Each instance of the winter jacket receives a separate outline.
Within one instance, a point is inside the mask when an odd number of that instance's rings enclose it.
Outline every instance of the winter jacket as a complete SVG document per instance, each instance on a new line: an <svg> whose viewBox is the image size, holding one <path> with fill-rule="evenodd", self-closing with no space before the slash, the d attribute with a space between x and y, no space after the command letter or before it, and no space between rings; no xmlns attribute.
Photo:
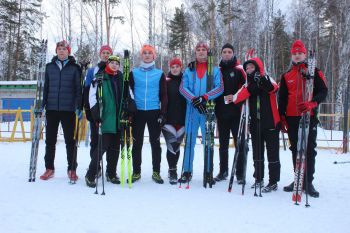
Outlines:
<svg viewBox="0 0 350 233"><path fill-rule="evenodd" d="M279 97L279 111L280 115L289 116L302 116L298 109L297 105L303 101L302 94L302 87L306 85L306 78L303 77L307 74L307 64L303 63L301 64L293 64L290 70L283 74L281 80L280 84ZM328 92L327 82L322 72L316 67L315 74L313 84L313 96L312 100L319 104L325 100ZM316 108L310 113L313 115L318 112Z"/></svg>
<svg viewBox="0 0 350 233"><path fill-rule="evenodd" d="M121 103L123 94L123 77L122 72L118 71L117 75L110 75L104 72L101 74L95 74L97 78L100 75L104 76L103 77L102 86L102 116L100 116L100 112L98 104L98 92L97 94L98 83L96 78L92 81L89 93L89 105L90 103L92 117L95 122L101 122L102 126L101 127L102 133L116 133L119 128L120 116L121 111L122 107Z"/></svg>
<svg viewBox="0 0 350 233"><path fill-rule="evenodd" d="M183 74L181 73L177 76L171 75L173 74L169 73L166 79L167 83L167 89L168 103L167 107L166 124L179 125L185 125L186 104L186 100L185 99L180 93L179 89L181 82Z"/></svg>
<svg viewBox="0 0 350 233"><path fill-rule="evenodd" d="M86 76L84 81L83 98L83 106L85 110L86 118L90 121L94 120L92 119L90 107L89 102L89 92L91 84L95 76L98 72L103 72L104 68L105 68L106 64L105 62L101 62L96 66L91 68L87 71Z"/></svg>
<svg viewBox="0 0 350 233"><path fill-rule="evenodd" d="M232 102L226 105L223 97L229 95L233 95L245 84L246 80L246 74L243 68L236 59L235 56L231 61L227 62L221 61L220 64L220 69L223 77L224 89L223 94L219 96L216 100L215 113L218 118L226 119L230 119L233 117L239 117L241 112L241 104L235 104Z"/></svg>
<svg viewBox="0 0 350 233"><path fill-rule="evenodd" d="M55 56L50 63L46 65L45 75L45 79L43 97L42 107L47 110L62 111L74 111L78 108L81 108L82 97L81 84L81 69L72 56L69 56L67 60L63 62L59 61L57 56Z"/></svg>
<svg viewBox="0 0 350 233"><path fill-rule="evenodd" d="M185 71L183 77L180 87L180 92L186 99L191 104L192 99L196 97L205 95L209 101L217 98L218 96L222 94L224 90L224 86L220 71L217 66L213 68L213 87L211 90L207 90L207 73L205 73L203 77L199 78L195 67L195 63L193 61Z"/></svg>
<svg viewBox="0 0 350 233"><path fill-rule="evenodd" d="M257 121L257 96L259 96L260 102L260 107L261 125L262 129L272 129L279 128L280 118L278 111L277 104L277 94L278 86L276 82L272 78L265 74L264 67L262 61L258 58L252 58L244 63L244 68L246 71L246 66L248 63L252 63L256 66L256 71L252 74L247 76L248 82L248 86L244 86L234 95L233 100L236 104L241 102L249 98L249 108L251 119L251 125L255 125ZM253 86L254 84L256 88L249 88Z"/></svg>
<svg viewBox="0 0 350 233"><path fill-rule="evenodd" d="M161 114L166 115L167 104L168 100L167 98L166 79L164 74L162 70L157 69L153 66L149 68L138 67L140 68L134 68L130 73L129 80L130 88L132 92L132 97L136 104L137 110L147 111L150 110L160 110Z"/></svg>

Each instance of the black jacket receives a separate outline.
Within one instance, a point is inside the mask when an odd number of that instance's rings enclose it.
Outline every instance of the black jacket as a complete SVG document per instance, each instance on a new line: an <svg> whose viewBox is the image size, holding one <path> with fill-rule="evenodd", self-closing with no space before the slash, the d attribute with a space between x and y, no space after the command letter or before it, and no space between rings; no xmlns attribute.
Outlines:
<svg viewBox="0 0 350 233"><path fill-rule="evenodd" d="M167 87L168 103L167 107L166 124L177 125L185 125L186 105L186 101L184 97L180 94L179 89L181 83L182 77L182 73L179 74L181 75L176 76L172 75L169 71L169 73L166 79L167 83Z"/></svg>
<svg viewBox="0 0 350 233"><path fill-rule="evenodd" d="M220 61L220 67L223 79L224 85L224 90L223 94L219 96L216 100L215 111L217 118L231 119L229 118L240 116L241 110L241 104L233 104L235 103L225 104L224 101L224 97L230 94L234 95L244 84L246 79L246 75L241 65L239 65L235 57L231 61L227 62Z"/></svg>
<svg viewBox="0 0 350 233"><path fill-rule="evenodd" d="M45 78L42 107L47 110L64 111L75 111L76 109L81 107L82 98L81 83L81 69L72 56L68 56L68 62L60 69L59 65L60 61L58 59L56 55L49 64L46 65Z"/></svg>

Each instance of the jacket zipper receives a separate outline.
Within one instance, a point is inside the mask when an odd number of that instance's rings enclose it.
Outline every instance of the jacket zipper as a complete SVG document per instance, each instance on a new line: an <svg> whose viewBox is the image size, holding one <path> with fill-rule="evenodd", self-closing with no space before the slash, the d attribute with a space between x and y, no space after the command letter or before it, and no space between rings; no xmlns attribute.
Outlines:
<svg viewBox="0 0 350 233"><path fill-rule="evenodd" d="M148 73L146 70L146 83L145 98L145 110L147 110L146 100L148 87Z"/></svg>

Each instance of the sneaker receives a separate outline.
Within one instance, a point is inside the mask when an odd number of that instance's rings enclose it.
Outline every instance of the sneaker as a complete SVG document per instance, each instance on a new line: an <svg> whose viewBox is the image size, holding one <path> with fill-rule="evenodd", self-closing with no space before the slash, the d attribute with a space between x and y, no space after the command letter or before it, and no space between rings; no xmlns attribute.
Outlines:
<svg viewBox="0 0 350 233"><path fill-rule="evenodd" d="M264 187L264 181L259 181L261 182L257 181L250 187L253 189L255 188L255 184L257 188L259 188L261 183L261 187Z"/></svg>
<svg viewBox="0 0 350 233"><path fill-rule="evenodd" d="M268 193L272 191L277 191L278 187L277 183L268 183L268 184L267 186L263 188L262 192L264 193Z"/></svg>
<svg viewBox="0 0 350 233"><path fill-rule="evenodd" d="M169 183L173 185L177 184L177 178L178 180L177 174L177 170L176 168L172 168L168 170L168 173Z"/></svg>
<svg viewBox="0 0 350 233"><path fill-rule="evenodd" d="M96 180L94 179L95 180L89 179L88 175L86 175L85 178L86 185L89 187L94 188L96 187Z"/></svg>
<svg viewBox="0 0 350 233"><path fill-rule="evenodd" d="M311 182L308 186L308 190L307 191L308 195L310 195L310 196L315 198L319 198L319 193L314 187L312 183Z"/></svg>
<svg viewBox="0 0 350 233"><path fill-rule="evenodd" d="M70 180L71 181L77 181L78 179L78 177L75 170L69 170L67 173L68 177Z"/></svg>
<svg viewBox="0 0 350 233"><path fill-rule="evenodd" d="M53 177L54 177L54 170L50 169L46 169L46 170L40 177L41 180L47 180Z"/></svg>
<svg viewBox="0 0 350 233"><path fill-rule="evenodd" d="M218 182L219 182L227 179L228 175L228 171L221 172L221 170L216 177L213 179Z"/></svg>
<svg viewBox="0 0 350 233"><path fill-rule="evenodd" d="M120 184L120 180L118 176L117 175L111 176L109 176L106 172L106 178L107 182L110 182L114 184Z"/></svg>
<svg viewBox="0 0 350 233"><path fill-rule="evenodd" d="M178 180L179 183L186 183L190 181L191 181L192 177L192 176L191 172L184 172L180 178Z"/></svg>
<svg viewBox="0 0 350 233"><path fill-rule="evenodd" d="M153 172L152 177L152 178L155 182L159 184L163 184L164 182L162 178L161 177L159 172Z"/></svg>
<svg viewBox="0 0 350 233"><path fill-rule="evenodd" d="M287 186L286 186L282 189L286 192L293 192L294 186L294 182L293 182Z"/></svg>
<svg viewBox="0 0 350 233"><path fill-rule="evenodd" d="M141 179L141 174L139 173L133 173L132 176L132 183L133 183ZM128 179L127 182L128 184Z"/></svg>

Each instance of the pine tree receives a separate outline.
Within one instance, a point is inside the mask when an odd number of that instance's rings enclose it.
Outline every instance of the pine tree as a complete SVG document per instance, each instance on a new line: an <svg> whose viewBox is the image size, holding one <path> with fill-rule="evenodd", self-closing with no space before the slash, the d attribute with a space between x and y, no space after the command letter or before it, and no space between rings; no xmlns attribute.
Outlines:
<svg viewBox="0 0 350 233"><path fill-rule="evenodd" d="M170 25L169 23L170 31L169 49L173 51L175 56L180 49L180 53L181 57L184 61L188 61L186 51L188 50L189 34L189 28L184 7L182 4L181 8L176 8L173 20L170 20Z"/></svg>

